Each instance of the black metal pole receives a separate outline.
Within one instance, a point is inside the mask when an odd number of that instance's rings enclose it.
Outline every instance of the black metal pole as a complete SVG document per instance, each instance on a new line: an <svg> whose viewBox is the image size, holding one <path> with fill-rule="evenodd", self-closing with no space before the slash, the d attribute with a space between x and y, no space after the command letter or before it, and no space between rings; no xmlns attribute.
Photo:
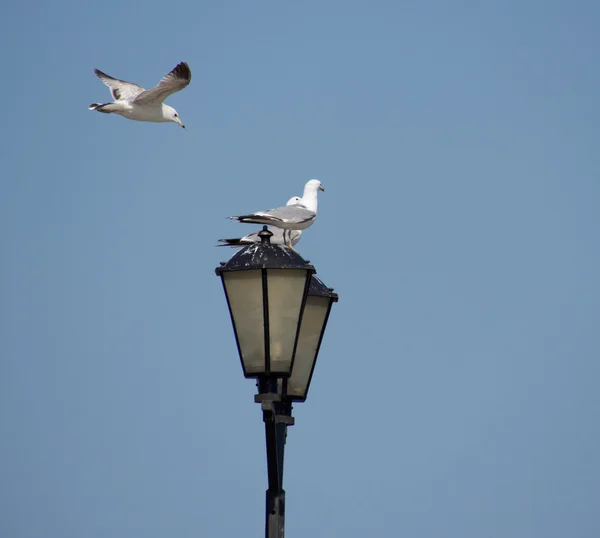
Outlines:
<svg viewBox="0 0 600 538"><path fill-rule="evenodd" d="M266 515L265 538L284 538L285 506L285 492L283 488L283 475L284 453L288 425L293 425L294 420L291 416L291 403L281 402L277 389L277 379L263 379L258 382L259 393L255 399L261 403L265 428L268 480L268 488L266 492Z"/></svg>

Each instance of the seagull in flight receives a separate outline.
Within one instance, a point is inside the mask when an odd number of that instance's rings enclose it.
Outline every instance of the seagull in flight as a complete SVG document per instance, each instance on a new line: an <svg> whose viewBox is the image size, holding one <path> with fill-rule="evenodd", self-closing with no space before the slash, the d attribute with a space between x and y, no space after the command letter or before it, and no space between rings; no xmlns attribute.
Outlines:
<svg viewBox="0 0 600 538"><path fill-rule="evenodd" d="M173 70L163 77L156 87L146 90L139 85L114 78L97 69L93 69L99 79L110 88L114 102L102 104L93 103L87 108L104 113L114 113L131 120L155 122L174 122L185 128L175 109L163 103L168 96L185 88L191 82L191 72L187 62L181 62Z"/></svg>

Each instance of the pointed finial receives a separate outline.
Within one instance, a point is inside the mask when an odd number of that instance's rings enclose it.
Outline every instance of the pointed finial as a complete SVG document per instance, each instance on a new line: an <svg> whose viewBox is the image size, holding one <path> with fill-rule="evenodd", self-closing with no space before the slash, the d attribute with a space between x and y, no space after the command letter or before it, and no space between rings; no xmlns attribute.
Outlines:
<svg viewBox="0 0 600 538"><path fill-rule="evenodd" d="M273 233L269 231L267 226L265 225L262 230L258 233L258 235L261 239L261 244L270 244L270 239L273 235Z"/></svg>

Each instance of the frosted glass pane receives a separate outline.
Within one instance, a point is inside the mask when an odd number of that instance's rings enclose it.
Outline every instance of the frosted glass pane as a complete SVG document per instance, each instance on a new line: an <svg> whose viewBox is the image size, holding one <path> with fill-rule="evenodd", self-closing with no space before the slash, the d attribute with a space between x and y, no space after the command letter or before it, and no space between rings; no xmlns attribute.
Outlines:
<svg viewBox="0 0 600 538"><path fill-rule="evenodd" d="M307 274L305 270L273 269L268 271L268 294L270 337L270 348L271 370L278 372L288 372L290 367L304 291L307 279Z"/></svg>
<svg viewBox="0 0 600 538"><path fill-rule="evenodd" d="M317 352L317 348L329 306L330 299L326 297L321 297L309 296L304 311L292 374L288 381L287 393L292 396L303 397L306 390L315 356Z"/></svg>
<svg viewBox="0 0 600 538"><path fill-rule="evenodd" d="M262 278L261 269L245 271L236 271L224 273L224 281L236 330L246 374L261 372L265 371L263 298Z"/></svg>

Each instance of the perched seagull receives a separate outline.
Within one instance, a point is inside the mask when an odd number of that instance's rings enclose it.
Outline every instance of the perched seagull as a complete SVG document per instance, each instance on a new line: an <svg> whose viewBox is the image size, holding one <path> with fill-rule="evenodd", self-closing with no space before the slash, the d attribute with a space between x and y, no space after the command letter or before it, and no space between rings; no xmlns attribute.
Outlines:
<svg viewBox="0 0 600 538"><path fill-rule="evenodd" d="M245 223L253 223L270 225L286 230L302 230L307 228L312 225L317 215L317 195L319 190L324 191L320 181L316 179L311 179L306 183L301 201L297 204L261 211L246 215L229 217L233 220ZM291 241L288 241L287 245L292 248Z"/></svg>
<svg viewBox="0 0 600 538"><path fill-rule="evenodd" d="M270 240L270 244L287 245L291 244L292 248L299 242L302 232L301 230L284 230L280 228L268 227L269 231L273 234ZM240 238L222 239L217 240L222 244L215 246L228 246L237 248L261 242L261 238L259 236L260 230ZM295 205L302 202L302 198L295 196L290 199L285 206Z"/></svg>
<svg viewBox="0 0 600 538"><path fill-rule="evenodd" d="M169 73L162 79L156 87L146 90L138 85L110 77L98 69L94 69L95 74L110 88L114 102L102 104L92 103L88 109L106 113L115 113L132 120L155 122L174 122L185 128L174 108L164 104L163 101L170 95L185 88L191 82L191 72L186 62L181 62Z"/></svg>

